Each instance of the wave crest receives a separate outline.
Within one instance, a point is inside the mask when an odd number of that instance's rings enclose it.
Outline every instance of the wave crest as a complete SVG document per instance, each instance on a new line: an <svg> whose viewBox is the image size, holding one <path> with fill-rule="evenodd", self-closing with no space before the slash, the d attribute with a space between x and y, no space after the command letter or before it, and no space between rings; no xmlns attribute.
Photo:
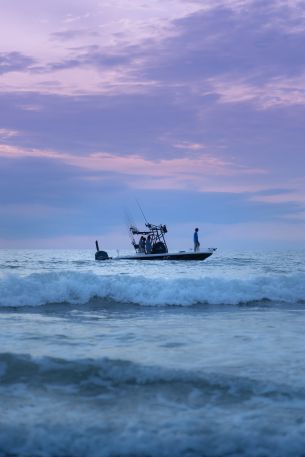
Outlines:
<svg viewBox="0 0 305 457"><path fill-rule="evenodd" d="M53 385L65 387L77 387L79 393L84 393L107 389L118 389L142 386L151 386L158 385L158 388L169 385L172 389L175 384L207 390L219 391L231 395L245 396L258 395L276 396L284 394L288 396L296 395L305 397L304 387L293 388L289 385L280 384L275 382L265 382L250 378L222 373L205 372L204 370L186 370L155 365L143 365L129 360L104 358L96 359L86 358L70 360L46 356L36 357L26 354L0 353L0 379L2 388L17 384L23 384L33 388L44 385Z"/></svg>
<svg viewBox="0 0 305 457"><path fill-rule="evenodd" d="M232 305L264 301L288 303L305 302L305 273L278 276L258 277L246 279L236 279L207 277L199 278L148 278L141 276L126 276L118 275L100 276L93 273L73 272L52 272L50 273L36 273L25 276L10 273L0 278L0 307L38 306L54 303L65 303L75 305L83 305L95 298L114 301L118 303L127 303L156 306L161 305L172 305L189 306L199 304L225 304Z"/></svg>

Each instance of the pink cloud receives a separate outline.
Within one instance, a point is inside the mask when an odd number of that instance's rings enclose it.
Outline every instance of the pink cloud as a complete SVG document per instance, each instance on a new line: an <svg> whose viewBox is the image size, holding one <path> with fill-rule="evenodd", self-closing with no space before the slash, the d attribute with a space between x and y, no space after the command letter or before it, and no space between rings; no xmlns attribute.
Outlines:
<svg viewBox="0 0 305 457"><path fill-rule="evenodd" d="M199 151L205 148L206 147L204 144L198 143L194 143L186 141L182 141L174 144L173 145L174 148L188 150L195 151Z"/></svg>
<svg viewBox="0 0 305 457"><path fill-rule="evenodd" d="M247 245L250 238L254 242L258 242L261 246L263 241L272 247L279 242L283 243L282 246L294 243L304 243L305 239L305 224L292 225L291 223L279 222L275 223L269 222L252 222L250 223L241 223L232 225L218 226L220 243L221 243L224 238L227 246L228 240L238 243L244 241ZM217 231L214 235L217 241Z"/></svg>
<svg viewBox="0 0 305 457"><path fill-rule="evenodd" d="M16 130L10 129L6 129L2 128L1 130L0 128L0 138L1 140L5 140L7 139L16 137L20 135L20 134L21 133Z"/></svg>
<svg viewBox="0 0 305 457"><path fill-rule="evenodd" d="M54 160L90 172L95 173L89 176L85 174L83 179L92 180L102 179L98 173L113 173L121 176L131 188L144 189L188 189L200 191L223 192L232 192L237 193L261 190L270 187L270 183L252 183L249 177L255 179L257 175L264 176L268 172L263 169L250 168L237 162L229 161L215 155L207 153L196 154L195 156L154 160L136 155L121 156L103 152L94 153L80 156L56 151L35 149L28 149L0 143L0 156L15 159L28 157Z"/></svg>
<svg viewBox="0 0 305 457"><path fill-rule="evenodd" d="M35 65L31 66L32 72L26 69L10 72L2 76L1 92L21 92L34 91L39 93L73 95L86 94L141 93L157 83L138 76L144 63L142 59L138 58L120 65L116 69L98 68L91 64L69 69L53 69L57 63L71 60L77 57L81 49L92 46L93 36L99 44L100 53L121 53L126 46L141 46L142 54L149 41L151 46L175 34L172 21L186 16L200 9L200 5L195 2L186 2L182 0L154 1L148 7L140 0L135 0L131 9L128 0L98 2L89 0L84 3L69 0L63 4L60 0L46 1L42 7L34 0L27 0L27 8L16 7L14 1L2 7L0 22L0 38L2 45L2 52L7 53L17 51L24 55L30 55L37 63L36 68L41 70L35 72ZM54 44L57 36L58 44Z"/></svg>
<svg viewBox="0 0 305 457"><path fill-rule="evenodd" d="M209 175L212 173L218 176L232 176L242 174L265 174L266 170L248 167L213 155L208 153L198 154L193 157L184 157L180 158L152 160L138 155L119 156L105 152L99 152L81 156L68 153L63 153L55 151L36 149L28 149L5 144L0 144L0 155L12 158L29 157L52 159L64 162L70 165L76 166L80 168L95 171L107 171L144 176L163 177L168 177L171 175L184 176Z"/></svg>
<svg viewBox="0 0 305 457"><path fill-rule="evenodd" d="M269 195L260 195L254 196L249 199L252 201L256 201L260 202L277 204L288 203L298 203L305 204L305 182L297 185L293 181L289 183L286 182L285 185L293 189L297 188L299 191L284 192L279 194Z"/></svg>
<svg viewBox="0 0 305 457"><path fill-rule="evenodd" d="M143 71L157 58L154 54L154 50L168 39L179 35L180 31L176 21L195 13L207 13L220 7L228 9L240 16L241 21L251 6L255 6L255 0L191 0L187 1L181 0L156 0L148 5L141 0L134 0L131 8L128 0L98 2L91 0L84 2L67 1L63 3L58 0L46 0L43 7L34 0L27 0L27 8L16 6L14 0L1 9L0 28L0 38L2 45L2 52L12 52L17 50L22 54L31 56L37 64L21 70L10 72L2 76L1 92L23 92L34 91L40 93L70 95L101 94L121 94L148 93L161 85L166 86L165 82L159 81L155 78L143 77ZM221 103L252 101L262 108L267 108L277 105L304 104L304 77L270 79L262 87L243 80L238 81L235 77L200 81L200 87L211 87L204 92L219 94ZM119 54L123 50L133 46L141 48L140 55L113 68L97 68L92 62L72 68L55 68L58 64L76 59L81 49L98 46L101 53ZM302 3L295 0L283 0L279 2L270 2L270 23L281 31L285 27L294 33L296 28L293 18L298 18L302 12ZM291 21L287 22L284 15L278 15L281 19L279 23L274 23L272 11L289 9ZM212 36L206 36L207 41Z"/></svg>
<svg viewBox="0 0 305 457"><path fill-rule="evenodd" d="M299 76L289 77L281 76L270 78L263 84L250 83L246 78L237 79L228 75L227 78L221 77L208 78L209 88L206 93L216 93L219 97L219 103L237 103L250 102L260 109L267 109L279 106L305 105L305 73Z"/></svg>

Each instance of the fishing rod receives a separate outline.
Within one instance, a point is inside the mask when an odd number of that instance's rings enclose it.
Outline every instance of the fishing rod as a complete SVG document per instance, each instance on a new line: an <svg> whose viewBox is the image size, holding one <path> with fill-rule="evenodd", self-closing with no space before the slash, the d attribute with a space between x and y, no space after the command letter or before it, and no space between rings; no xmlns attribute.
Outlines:
<svg viewBox="0 0 305 457"><path fill-rule="evenodd" d="M139 208L146 223L146 225L149 224L142 209L140 204L138 200L136 199L135 199L137 204Z"/></svg>

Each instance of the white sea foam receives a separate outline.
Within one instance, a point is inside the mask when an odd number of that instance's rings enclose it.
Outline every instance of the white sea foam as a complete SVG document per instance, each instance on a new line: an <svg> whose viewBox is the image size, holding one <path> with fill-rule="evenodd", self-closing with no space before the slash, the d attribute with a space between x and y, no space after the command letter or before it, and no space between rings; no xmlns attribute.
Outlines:
<svg viewBox="0 0 305 457"><path fill-rule="evenodd" d="M145 366L126 361L106 359L94 360L74 360L54 359L47 357L37 358L24 355L0 354L0 360L7 368L2 376L0 390L2 399L0 421L0 456L13 455L25 457L36 455L48 457L66 456L81 457L142 456L161 457L189 457L258 456L301 457L305 448L304 422L299 420L304 402L304 389L292 389L288 386L278 385L274 382L260 383L249 378L167 369L156 366ZM75 392L71 388L72 383L78 388ZM295 401L299 408L292 409Z"/></svg>
<svg viewBox="0 0 305 457"><path fill-rule="evenodd" d="M175 305L188 306L198 304L231 304L248 303L265 300L287 303L303 302L305 298L305 273L286 275L261 276L245 279L237 279L217 277L189 278L149 278L142 276L114 275L103 276L92 273L66 271L64 272L34 273L27 276L21 276L13 273L4 275L0 279L0 307L38 306L53 303L64 303L82 305L97 297L103 300L113 300L119 303L130 303L144 305Z"/></svg>
<svg viewBox="0 0 305 457"><path fill-rule="evenodd" d="M144 365L126 360L105 358L95 359L83 359L69 360L45 356L41 357L35 357L25 354L0 353L0 379L1 387L7 387L21 382L25 386L34 388L38 385L50 386L54 383L58 387L76 387L79 393L92 393L93 385L97 396L97 387L104 391L107 386L113 394L115 389L121 389L142 386L159 389L169 386L177 390L177 386L194 387L204 391L205 395L210 395L212 391L225 394L229 397L249 398L253 396L276 398L282 395L291 398L296 397L305 401L305 389L304 385L296 387L271 381L266 382L248 377L209 372L202 370L187 370L148 365Z"/></svg>
<svg viewBox="0 0 305 457"><path fill-rule="evenodd" d="M305 341L305 270L304 253L245 254L223 256L221 252L204 262L174 263L95 262L91 252L57 251L14 253L2 254L0 265L0 322L1 326L0 383L0 457L14 456L19 457L114 457L198 457L251 456L304 457L305 441L305 366L303 352ZM128 306L128 303L147 305L153 306ZM247 307L233 305L247 302Z"/></svg>

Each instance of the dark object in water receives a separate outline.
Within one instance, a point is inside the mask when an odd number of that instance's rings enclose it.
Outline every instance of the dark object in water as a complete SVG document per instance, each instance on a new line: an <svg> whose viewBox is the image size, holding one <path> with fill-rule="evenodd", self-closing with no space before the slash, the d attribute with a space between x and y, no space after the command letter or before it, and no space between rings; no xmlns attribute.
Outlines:
<svg viewBox="0 0 305 457"><path fill-rule="evenodd" d="M95 243L96 245L95 261L96 260L106 260L111 259L106 251L102 251L99 249L99 245L97 239Z"/></svg>

